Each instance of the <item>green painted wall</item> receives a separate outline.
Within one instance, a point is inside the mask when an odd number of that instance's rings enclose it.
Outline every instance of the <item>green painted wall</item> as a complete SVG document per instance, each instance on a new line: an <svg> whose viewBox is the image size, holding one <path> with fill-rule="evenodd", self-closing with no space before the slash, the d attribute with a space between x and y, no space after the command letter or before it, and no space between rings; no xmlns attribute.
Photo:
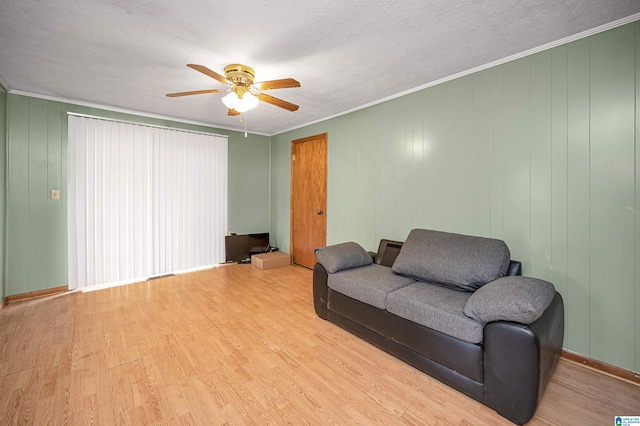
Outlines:
<svg viewBox="0 0 640 426"><path fill-rule="evenodd" d="M114 112L11 94L7 94L7 142L8 148L7 199L6 271L5 296L67 285L66 173L67 167L67 111L71 112L186 129L229 135L228 230L240 233L264 232L269 230L269 171L270 141L268 137L251 135L247 138L241 133ZM49 200L50 189L61 189L60 201Z"/></svg>
<svg viewBox="0 0 640 426"><path fill-rule="evenodd" d="M640 143L638 136L640 117L640 22L636 22L356 112L272 137L272 189L271 230L284 251L289 251L289 217L290 141L327 131L329 140L328 170L327 244L353 240L374 251L380 238L404 240L411 228L419 227L500 238L507 242L514 258L524 262L524 274L552 281L564 298L566 318L565 348L629 370L640 371Z"/></svg>
<svg viewBox="0 0 640 426"><path fill-rule="evenodd" d="M5 219L6 199L5 194L6 172L6 123L7 101L7 94L4 87L0 84L0 303L4 300L5 294L5 265L4 260L5 248Z"/></svg>

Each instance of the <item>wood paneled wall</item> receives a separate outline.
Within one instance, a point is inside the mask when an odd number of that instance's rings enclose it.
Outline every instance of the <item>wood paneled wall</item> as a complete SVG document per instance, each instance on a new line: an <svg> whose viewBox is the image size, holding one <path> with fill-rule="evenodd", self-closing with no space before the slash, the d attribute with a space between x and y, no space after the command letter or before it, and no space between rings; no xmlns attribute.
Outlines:
<svg viewBox="0 0 640 426"><path fill-rule="evenodd" d="M3 262L5 250L5 226L4 226L6 203L6 197L4 181L4 176L6 176L6 121L7 99L7 94L5 89L0 83L0 176L2 177L0 180L0 311L5 295L4 262Z"/></svg>
<svg viewBox="0 0 640 426"><path fill-rule="evenodd" d="M355 241L374 251L380 238L405 239L411 228L420 227L505 239L514 258L524 262L524 274L552 281L566 301L566 349L630 370L640 371L640 176L640 149L638 135L640 116L640 22L636 22L352 113L272 137L272 231L287 252L289 225L289 141L327 131L329 140L327 243Z"/></svg>

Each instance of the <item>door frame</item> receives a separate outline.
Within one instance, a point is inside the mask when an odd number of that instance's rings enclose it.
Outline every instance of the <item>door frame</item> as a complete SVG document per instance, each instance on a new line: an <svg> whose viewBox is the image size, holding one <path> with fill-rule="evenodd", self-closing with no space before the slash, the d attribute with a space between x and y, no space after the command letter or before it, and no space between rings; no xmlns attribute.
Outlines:
<svg viewBox="0 0 640 426"><path fill-rule="evenodd" d="M318 134L294 140L291 141L290 156L290 233L289 231L290 239L290 251L292 262L293 263L294 257L293 255L294 251L294 231L293 227L294 215L294 193L293 188L294 182L293 178L294 176L293 172L294 162L293 158L294 146L300 144L312 141L318 139L324 139L325 149L326 149L324 166L325 170L325 181L324 214L325 218L324 225L324 232L325 240L322 244L326 244L327 219L327 201L328 179L328 132Z"/></svg>

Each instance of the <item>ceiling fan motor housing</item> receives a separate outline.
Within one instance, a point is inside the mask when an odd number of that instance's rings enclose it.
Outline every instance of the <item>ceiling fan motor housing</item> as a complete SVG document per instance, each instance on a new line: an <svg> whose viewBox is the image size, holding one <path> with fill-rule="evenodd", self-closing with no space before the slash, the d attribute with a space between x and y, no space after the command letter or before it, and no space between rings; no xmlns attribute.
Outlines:
<svg viewBox="0 0 640 426"><path fill-rule="evenodd" d="M230 64L224 68L225 75L228 80L232 81L235 85L239 85L247 87L252 86L255 75L254 69L248 66L240 64Z"/></svg>

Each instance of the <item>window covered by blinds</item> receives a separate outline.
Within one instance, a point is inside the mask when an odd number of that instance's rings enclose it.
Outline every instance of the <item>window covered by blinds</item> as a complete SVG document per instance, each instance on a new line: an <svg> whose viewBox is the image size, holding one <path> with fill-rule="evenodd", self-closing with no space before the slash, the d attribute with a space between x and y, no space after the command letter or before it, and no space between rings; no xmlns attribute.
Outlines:
<svg viewBox="0 0 640 426"><path fill-rule="evenodd" d="M224 240L227 230L227 138L220 136L69 114L68 211L69 288L79 288L122 284L141 280L151 276L206 267L225 261Z"/></svg>

